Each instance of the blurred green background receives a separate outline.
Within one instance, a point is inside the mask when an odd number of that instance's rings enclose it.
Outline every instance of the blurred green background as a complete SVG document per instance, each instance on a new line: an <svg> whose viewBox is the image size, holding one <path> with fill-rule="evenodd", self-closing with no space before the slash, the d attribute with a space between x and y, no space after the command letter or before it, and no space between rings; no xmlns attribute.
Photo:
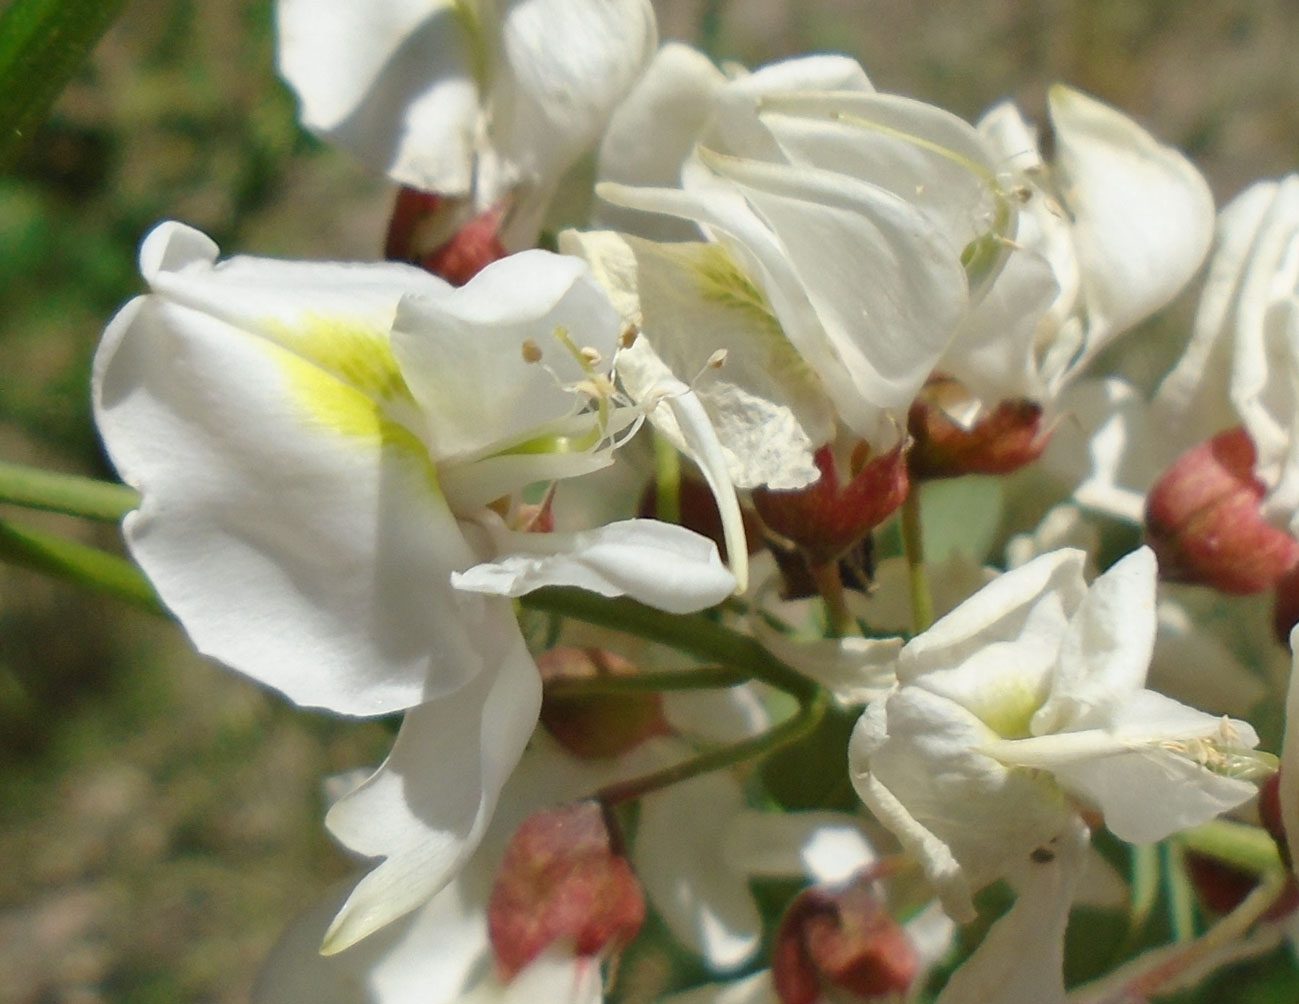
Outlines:
<svg viewBox="0 0 1299 1004"><path fill-rule="evenodd" d="M310 715L194 656L177 630L132 611L14 568L0 568L0 1004L73 1004L243 1000L259 962L283 924L347 867L322 834L318 780L326 772L378 762L389 740L383 727ZM109 477L90 422L88 364L104 323L139 288L134 253L140 237L160 218L180 218L210 233L227 252L342 258L376 258L390 197L386 184L297 130L293 101L274 76L271 0L128 0L126 12L58 103L20 167L0 183L0 459ZM1047 84L1063 79L1119 106L1195 158L1222 202L1253 179L1299 167L1299 4L1292 0L1080 0L935 2L931 0L661 0L662 36L706 40L717 55L752 64L809 50L837 50L860 58L878 87L931 100L971 118L1002 97L1013 97L1040 121ZM115 547L115 530L0 509L1 516ZM1229 1001L1294 1000L1299 992L1274 997L1261 981L1232 983Z"/></svg>

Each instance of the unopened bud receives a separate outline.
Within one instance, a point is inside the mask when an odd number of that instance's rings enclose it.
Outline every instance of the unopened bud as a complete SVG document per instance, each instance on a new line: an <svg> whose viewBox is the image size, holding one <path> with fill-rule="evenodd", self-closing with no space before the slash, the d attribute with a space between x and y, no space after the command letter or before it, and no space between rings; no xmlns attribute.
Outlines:
<svg viewBox="0 0 1299 1004"><path fill-rule="evenodd" d="M936 401L919 398L912 405L908 419L908 430L914 441L907 460L913 480L933 480L973 474L1009 474L1036 460L1049 442L1050 430L1043 430L1041 405L1022 399L1002 401L967 430L952 419Z"/></svg>
<svg viewBox="0 0 1299 1004"><path fill-rule="evenodd" d="M760 487L752 492L754 505L766 526L776 534L799 546L813 567L830 564L849 551L898 508L906 498L909 486L905 448L900 444L889 452L863 461L846 484L841 484L834 456L829 446L820 447L814 458L821 475L817 482L800 489L782 492Z"/></svg>
<svg viewBox="0 0 1299 1004"><path fill-rule="evenodd" d="M603 812L598 804L590 801L536 812L522 824L511 839L487 904L489 935L500 972L508 981L556 940L572 943L576 956L592 956L623 947L635 937L645 917L645 905L640 885L624 855L614 848Z"/></svg>
<svg viewBox="0 0 1299 1004"><path fill-rule="evenodd" d="M863 877L838 892L813 886L798 895L790 905L777 931L772 956L772 979L781 1004L818 1004L830 987L839 992L838 1000L846 993L861 1002L902 997L916 980L920 966L916 950L901 926L889 914L872 889L872 883Z"/></svg>
<svg viewBox="0 0 1299 1004"><path fill-rule="evenodd" d="M499 237L506 209L504 203L475 214L465 200L444 197L403 186L398 193L385 242L384 255L390 260L412 262L458 286L467 282L488 264L506 256L507 252Z"/></svg>
<svg viewBox="0 0 1299 1004"><path fill-rule="evenodd" d="M1237 428L1219 434L1183 454L1160 478L1148 495L1145 516L1147 538L1159 559L1160 575L1164 580L1211 586L1224 593L1242 595L1270 589L1299 562L1299 541L1264 520L1259 509L1266 487L1254 477L1255 449L1244 429Z"/></svg>
<svg viewBox="0 0 1299 1004"><path fill-rule="evenodd" d="M612 652L595 648L556 647L536 657L543 683L543 700L540 715L541 724L570 752L583 759L612 757L628 751L650 737L669 733L670 729L663 714L661 694L655 693L577 693L564 690L566 683L635 676L638 671L633 664Z"/></svg>

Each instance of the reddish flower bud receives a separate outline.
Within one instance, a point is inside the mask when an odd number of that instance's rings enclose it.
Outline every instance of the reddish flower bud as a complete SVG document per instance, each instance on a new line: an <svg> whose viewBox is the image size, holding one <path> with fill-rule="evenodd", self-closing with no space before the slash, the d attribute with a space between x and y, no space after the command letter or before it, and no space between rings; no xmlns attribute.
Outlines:
<svg viewBox="0 0 1299 1004"><path fill-rule="evenodd" d="M464 284L488 264L503 257L508 253L500 240L499 234L506 207L500 204L471 217L464 200L452 199L403 186L398 192L385 242L384 255L390 260L412 262L458 286Z"/></svg>
<svg viewBox="0 0 1299 1004"><path fill-rule="evenodd" d="M679 524L714 541L724 562L729 561L721 515L711 490L705 482L696 477L683 476L678 483ZM761 533L757 518L752 509L742 506L741 514L750 555L762 547ZM644 518L659 518L656 484L650 483L643 492L638 505L638 515Z"/></svg>
<svg viewBox="0 0 1299 1004"><path fill-rule="evenodd" d="M1051 432L1042 428L1043 413L1040 405L1024 399L1002 401L969 429L965 429L952 419L936 401L918 398L910 408L908 430L914 441L908 459L912 480L933 480L972 474L1009 474L1036 460L1048 444Z"/></svg>
<svg viewBox="0 0 1299 1004"><path fill-rule="evenodd" d="M634 938L644 920L645 904L639 884L626 858L614 848L602 809L591 801L536 812L512 836L488 903L489 935L502 977L510 979L556 940L570 941L577 956L589 956L624 946Z"/></svg>
<svg viewBox="0 0 1299 1004"><path fill-rule="evenodd" d="M541 654L537 659L543 682L543 700L540 718L542 725L571 753L583 759L611 757L625 752L652 736L670 733L670 729L663 714L661 694L655 693L617 694L578 694L564 691L564 681L594 680L603 677L635 676L637 669L633 664L611 652L595 648L558 647Z"/></svg>
<svg viewBox="0 0 1299 1004"><path fill-rule="evenodd" d="M829 986L865 1001L906 993L919 973L919 962L915 949L902 927L889 915L872 890L870 881L864 876L845 889L834 891L813 887L796 896L779 925L772 954L772 972L775 989L782 1004L816 1004Z"/></svg>
<svg viewBox="0 0 1299 1004"><path fill-rule="evenodd" d="M1266 489L1254 476L1255 450L1245 430L1237 428L1219 434L1186 452L1163 474L1148 496L1145 515L1147 539L1158 556L1162 579L1211 586L1224 593L1242 595L1270 589L1299 561L1299 541L1263 520L1259 506Z"/></svg>
<svg viewBox="0 0 1299 1004"><path fill-rule="evenodd" d="M752 492L753 501L759 515L770 530L800 547L813 567L830 564L850 550L902 504L909 489L905 449L901 444L887 453L871 459L854 455L854 474L846 484L841 484L835 459L829 446L820 447L814 459L822 475L815 483L800 489L782 492L760 487ZM863 443L857 452L864 454L868 452Z"/></svg>

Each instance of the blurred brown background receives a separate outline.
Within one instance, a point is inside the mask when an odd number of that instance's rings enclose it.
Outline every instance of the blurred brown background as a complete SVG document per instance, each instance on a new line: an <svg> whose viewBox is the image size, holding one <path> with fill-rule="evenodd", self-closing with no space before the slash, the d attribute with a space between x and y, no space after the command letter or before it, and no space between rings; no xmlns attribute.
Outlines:
<svg viewBox="0 0 1299 1004"><path fill-rule="evenodd" d="M168 625L17 569L0 567L0 1004L76 1004L243 1000L259 961L283 924L347 867L321 832L318 780L327 771L377 762L390 738L383 725L340 722L305 713L191 654L183 637ZM273 76L270 0L135 0L62 100L20 170L0 183L0 458L108 477L91 427L87 397L89 359L106 319L138 287L134 257L139 238L157 220L171 216L198 225L230 252L345 258L378 256L389 196L386 184L296 130L292 100ZM810 50L836 50L859 57L878 87L935 101L971 119L1000 98L1014 97L1040 121L1046 84L1062 79L1120 106L1196 159L1222 202L1252 180L1299 167L1299 8L1295 0L1080 0L936 2L932 0L661 0L662 36L705 40L716 56L754 63ZM115 530L0 509L4 516L115 547Z"/></svg>

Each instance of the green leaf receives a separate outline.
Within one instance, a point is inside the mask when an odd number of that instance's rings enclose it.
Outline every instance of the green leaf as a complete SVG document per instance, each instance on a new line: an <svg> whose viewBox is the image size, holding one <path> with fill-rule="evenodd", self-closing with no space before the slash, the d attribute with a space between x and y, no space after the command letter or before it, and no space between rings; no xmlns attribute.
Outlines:
<svg viewBox="0 0 1299 1004"><path fill-rule="evenodd" d="M128 560L92 547L54 535L21 527L9 522L0 521L0 559L72 582L111 596L152 613L166 616L167 612L145 576Z"/></svg>
<svg viewBox="0 0 1299 1004"><path fill-rule="evenodd" d="M139 503L139 496L134 490L124 485L0 461L0 502L110 522L117 522Z"/></svg>
<svg viewBox="0 0 1299 1004"><path fill-rule="evenodd" d="M0 173L11 169L44 119L50 106L85 61L88 54L124 8L126 0L13 0L0 16Z"/></svg>

